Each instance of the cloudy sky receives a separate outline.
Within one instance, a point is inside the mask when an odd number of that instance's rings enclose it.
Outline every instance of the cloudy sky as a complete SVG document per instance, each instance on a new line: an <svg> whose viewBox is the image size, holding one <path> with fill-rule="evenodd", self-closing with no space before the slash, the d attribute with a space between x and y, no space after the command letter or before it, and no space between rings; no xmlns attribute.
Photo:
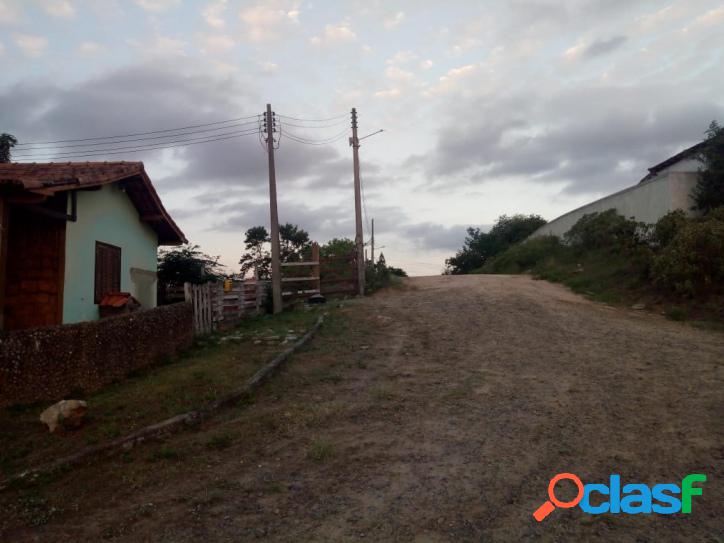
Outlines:
<svg viewBox="0 0 724 543"><path fill-rule="evenodd" d="M277 162L280 221L301 224L318 240L354 236L351 150L344 136L350 107L359 109L360 137L382 128L385 132L365 140L360 150L367 222L375 217L377 242L389 261L415 274L439 274L444 260L462 243L465 227L490 225L500 214L537 213L549 219L588 201L637 182L650 166L700 139L711 119L724 120L724 7L720 0L637 1L631 0L344 1L38 0L0 0L0 129L27 143L133 134L238 119L186 137L201 140L210 136L254 132L256 116L271 102L282 126ZM69 143L16 148L16 159L142 160L165 203L190 240L236 269L246 227L268 223L267 158L255 133L206 143L141 152L133 151L134 142L115 144L130 148L103 155L108 146L59 148ZM95 154L75 159L72 152L93 150ZM166 137L139 143L168 143Z"/></svg>

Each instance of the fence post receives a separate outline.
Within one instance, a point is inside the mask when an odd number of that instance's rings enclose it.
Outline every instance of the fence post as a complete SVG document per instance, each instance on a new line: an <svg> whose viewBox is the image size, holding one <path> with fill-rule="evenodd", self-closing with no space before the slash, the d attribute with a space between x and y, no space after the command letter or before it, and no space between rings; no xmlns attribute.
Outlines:
<svg viewBox="0 0 724 543"><path fill-rule="evenodd" d="M255 296L256 310L256 314L259 315L261 306L261 293L259 277L258 271L256 268L254 272L255 282Z"/></svg>
<svg viewBox="0 0 724 543"><path fill-rule="evenodd" d="M321 272L320 251L318 243L314 242L312 245L312 249L311 260L316 263L312 268L312 276L314 276L318 279L315 281L317 293L321 293Z"/></svg>

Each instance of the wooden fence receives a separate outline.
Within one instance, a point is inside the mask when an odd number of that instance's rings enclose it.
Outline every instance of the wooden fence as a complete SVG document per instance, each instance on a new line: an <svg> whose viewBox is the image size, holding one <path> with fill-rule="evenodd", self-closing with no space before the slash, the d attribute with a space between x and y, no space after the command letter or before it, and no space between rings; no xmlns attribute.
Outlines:
<svg viewBox="0 0 724 543"><path fill-rule="evenodd" d="M353 296L358 294L358 280L356 251L347 255L322 256L320 262L320 281L321 293L326 296L339 295L348 295Z"/></svg>
<svg viewBox="0 0 724 543"><path fill-rule="evenodd" d="M214 283L197 284L185 283L184 288L185 300L192 303L194 318L194 328L197 335L207 334L224 327L232 326L245 316L262 313L268 281L252 280L241 281L235 280L231 282L230 288L225 289L225 284L221 281Z"/></svg>
<svg viewBox="0 0 724 543"><path fill-rule="evenodd" d="M301 256L302 260L283 262L281 264L281 270L282 296L285 306L291 305L302 299L306 299L311 295L320 293L321 289L320 280L320 252L318 243L313 243L307 252Z"/></svg>

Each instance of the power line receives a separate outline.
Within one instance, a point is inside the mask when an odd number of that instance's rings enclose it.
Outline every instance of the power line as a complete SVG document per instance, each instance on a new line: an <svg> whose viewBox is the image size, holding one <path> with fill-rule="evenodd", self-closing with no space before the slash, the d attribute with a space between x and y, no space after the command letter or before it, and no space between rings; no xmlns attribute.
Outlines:
<svg viewBox="0 0 724 543"><path fill-rule="evenodd" d="M346 118L341 120L333 123L321 125L308 125L296 124L288 121L284 121L284 125L291 126L297 128L307 129L328 128L332 127L339 126L347 122Z"/></svg>
<svg viewBox="0 0 724 543"><path fill-rule="evenodd" d="M370 223L367 212L366 203L366 199L363 180L361 176L360 177L360 181L362 200L364 214L365 218L365 222L367 223L368 231L370 231L371 230Z"/></svg>
<svg viewBox="0 0 724 543"><path fill-rule="evenodd" d="M299 118L285 115L281 114L277 114L278 117L284 118L296 121L307 122L325 122L332 121L343 118L347 118L348 114L346 113L344 114L324 119L311 119Z"/></svg>
<svg viewBox="0 0 724 543"><path fill-rule="evenodd" d="M189 129L241 121L255 118L259 115L249 116L213 122L168 129L144 132L126 134L110 136L105 136L89 138L73 139L38 142L17 143L16 147L32 145L44 145L60 143L67 143L99 140L120 138L156 134L172 132Z"/></svg>
<svg viewBox="0 0 724 543"><path fill-rule="evenodd" d="M345 130L327 138L322 139L318 140L314 140L287 130L285 133L286 136L291 139L300 143L311 145L326 145L337 141L348 135L348 131L345 127ZM282 126L280 122L280 128Z"/></svg>
<svg viewBox="0 0 724 543"><path fill-rule="evenodd" d="M243 123L229 124L224 126L213 128L209 128L201 130L194 130L187 132L182 132L158 136L146 137L122 140L91 143L64 145L21 149L24 151L43 151L67 148L82 148L106 145L113 145L121 143L125 143L139 141L143 141L158 140L180 136L186 136L203 133L220 131L231 128L245 126L258 123L256 121L241 122Z"/></svg>
<svg viewBox="0 0 724 543"><path fill-rule="evenodd" d="M109 151L113 151L131 149L138 149L146 146L161 145L199 141L212 137L217 137L235 135L241 135L245 132L251 133L255 133L256 129L250 130L249 129L242 131L234 131L195 138L174 140L143 145L137 145L117 147L110 147L106 149L95 149L87 151L88 155L95 154L102 154ZM73 155L86 153L86 150L78 150L73 151L54 153L47 153L56 156ZM30 154L20 155L15 155L18 157L27 158L37 156L47 156L45 155L38 155L31 153Z"/></svg>
<svg viewBox="0 0 724 543"><path fill-rule="evenodd" d="M139 152L158 150L195 145L212 142L226 140L239 137L257 134L257 130L246 132L241 132L234 135L205 139L201 141L191 142L187 141L173 145L159 144L155 146L150 146L140 147L133 150L115 151L99 151L82 154L78 154L70 156L39 156L26 158L23 162L31 162L35 159L55 160L60 159L66 160L72 158L78 158L102 155L112 155Z"/></svg>

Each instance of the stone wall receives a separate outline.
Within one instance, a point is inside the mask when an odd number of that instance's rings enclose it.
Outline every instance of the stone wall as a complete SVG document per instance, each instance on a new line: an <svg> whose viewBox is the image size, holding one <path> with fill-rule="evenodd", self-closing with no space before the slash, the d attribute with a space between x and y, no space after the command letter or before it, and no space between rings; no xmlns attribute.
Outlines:
<svg viewBox="0 0 724 543"><path fill-rule="evenodd" d="M123 378L131 371L148 366L175 355L193 343L193 322L191 305L186 302L166 306L96 321L12 331L0 334L0 406L58 400L68 397L74 391L92 392Z"/></svg>

